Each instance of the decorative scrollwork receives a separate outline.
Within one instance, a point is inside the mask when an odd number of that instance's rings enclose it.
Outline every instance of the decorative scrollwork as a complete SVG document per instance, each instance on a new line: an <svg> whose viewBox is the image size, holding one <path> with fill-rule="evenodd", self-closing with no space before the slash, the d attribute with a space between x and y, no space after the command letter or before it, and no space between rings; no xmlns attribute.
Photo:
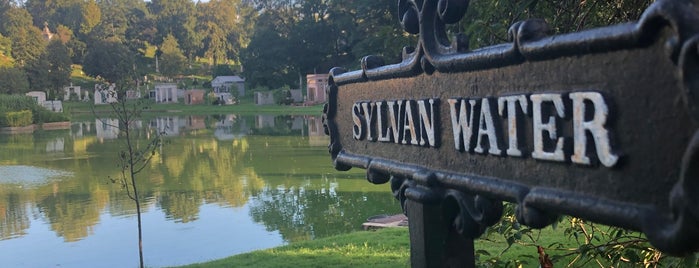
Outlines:
<svg viewBox="0 0 699 268"><path fill-rule="evenodd" d="M699 72L699 35L697 35L686 42L681 51L679 64L680 66L680 75L684 84L685 91L683 95L685 104L690 112L695 122L699 122L699 75L697 75Z"/></svg>
<svg viewBox="0 0 699 268"><path fill-rule="evenodd" d="M411 34L418 34L420 31L419 24L420 20L419 16L418 5L414 1L406 0L401 0L398 2L399 10L399 14L401 25L405 31Z"/></svg>
<svg viewBox="0 0 699 268"><path fill-rule="evenodd" d="M390 176L390 184L393 195L399 202L403 211L406 215L406 202L407 198L405 192L407 188L415 186L414 182L412 182L403 177L397 176Z"/></svg>
<svg viewBox="0 0 699 268"><path fill-rule="evenodd" d="M666 252L675 255L686 255L699 250L699 241L695 238L699 236L699 197L695 194L699 192L699 160L699 130L694 135L688 149L685 153L683 160L680 181L674 186L670 196L671 217L659 217L656 215L649 215L644 219L645 223L642 231L647 234L652 244Z"/></svg>
<svg viewBox="0 0 699 268"><path fill-rule="evenodd" d="M517 205L515 210L515 214L517 221L525 225L535 228L543 228L553 223L558 219L558 215L546 212L542 210L532 206L530 206L523 201Z"/></svg>
<svg viewBox="0 0 699 268"><path fill-rule="evenodd" d="M331 137L329 148L336 170L346 170L353 166L367 169L367 180L377 184L389 182L394 195L406 211L406 200L429 201L439 199L444 209L443 214L463 236L476 237L502 213L502 204L489 198L519 203L516 213L519 222L539 229L551 224L559 214L569 214L603 223L645 232L652 244L662 250L677 255L699 250L699 199L696 195L699 191L699 134L695 134L684 155L680 179L676 183L669 200L671 212L612 200L600 199L571 191L520 183L512 178L496 178L474 174L456 173L384 159L344 151L336 124L337 92L339 85L430 74L434 72L453 73L511 67L527 62L533 62L646 48L659 44L677 69L682 86L678 95L683 97L688 112L695 124L699 124L699 11L696 0L658 0L645 12L638 22L622 24L563 35L549 36L549 27L544 20L532 19L513 24L508 31L508 43L470 50L467 39L462 36L447 37L446 25L458 22L466 13L469 0L398 0L398 6L401 25L406 32L419 35L416 46L403 48L402 62L386 65L381 57L369 56L362 59L362 69L348 72L337 67L330 72L329 103L325 106L323 119L325 130Z"/></svg>
<svg viewBox="0 0 699 268"><path fill-rule="evenodd" d="M495 201L479 195L470 195L460 191L454 190L447 190L442 201L443 214L447 221L451 223L460 235L467 238L477 238L490 226L495 224L501 217L503 213L503 206L501 201Z"/></svg>

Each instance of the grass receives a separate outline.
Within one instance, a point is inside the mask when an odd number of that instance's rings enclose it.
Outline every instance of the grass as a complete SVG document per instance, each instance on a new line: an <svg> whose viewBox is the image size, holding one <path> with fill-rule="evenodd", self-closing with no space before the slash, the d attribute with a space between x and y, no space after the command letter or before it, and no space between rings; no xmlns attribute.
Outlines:
<svg viewBox="0 0 699 268"><path fill-rule="evenodd" d="M82 65L73 64L72 66L71 64L72 69L71 74L71 83L75 86L79 86L84 90L92 90L96 81L95 79L88 76L83 72Z"/></svg>
<svg viewBox="0 0 699 268"><path fill-rule="evenodd" d="M236 105L229 105L217 106L208 104L192 105L184 105L183 103L161 104L155 104L151 101L146 101L149 108L143 111L147 113L170 113L191 115L202 114L275 114L298 115L321 114L323 105L305 106L265 105L255 105L253 98L254 92L250 91L246 96L240 99L240 103ZM63 102L64 110L79 118L85 115L92 115L94 110L95 113L111 113L113 109L108 105L94 105L90 102ZM81 65L72 65L71 81L73 85L80 86L85 90L92 91L93 85L98 82L93 78L86 75L83 71ZM190 75L187 77L193 77L202 82L207 80L209 76L195 75ZM202 68L196 64L197 68Z"/></svg>
<svg viewBox="0 0 699 268"><path fill-rule="evenodd" d="M322 105L306 106L265 105L258 105L248 102L243 102L236 105L225 105L219 106L202 104L198 105L185 105L180 103L164 104L149 104L147 109L143 111L147 113L170 113L191 115L198 114L280 114L295 115L318 114L322 112ZM65 102L64 109L74 115L87 114L93 114L93 108L96 113L108 113L112 111L110 105L94 105L90 103L80 102Z"/></svg>
<svg viewBox="0 0 699 268"><path fill-rule="evenodd" d="M236 255L219 260L182 266L186 268L245 267L263 268L268 267L410 267L410 250L408 228L388 228L374 231L362 231L320 239L295 243L275 248ZM526 267L538 267L537 244L545 247L557 243L570 244L575 242L567 240L562 229L546 228L535 232L537 243L516 243L506 251L508 244L504 237L494 235L487 239L477 239L474 244L479 259L485 263L489 259L497 259L504 262L517 260ZM558 259L554 264L564 265L569 262L570 258ZM567 253L550 249L546 252L550 255Z"/></svg>
<svg viewBox="0 0 699 268"><path fill-rule="evenodd" d="M315 240L305 241L270 249L251 252L209 262L189 265L183 267L254 267L258 268L271 267L403 267L409 267L409 241L407 228L390 228L374 231L363 231Z"/></svg>

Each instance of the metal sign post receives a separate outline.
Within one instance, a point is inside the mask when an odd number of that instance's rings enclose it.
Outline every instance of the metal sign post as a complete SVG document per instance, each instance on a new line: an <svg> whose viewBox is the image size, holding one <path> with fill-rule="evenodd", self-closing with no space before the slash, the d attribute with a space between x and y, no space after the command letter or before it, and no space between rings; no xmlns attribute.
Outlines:
<svg viewBox="0 0 699 268"><path fill-rule="evenodd" d="M361 70L351 71L335 68L330 71L329 100L324 110L325 129L331 140L329 150L336 169L345 170L354 167L365 169L370 183L388 183L408 215L411 241L411 261L414 267L474 266L473 241L502 216L502 201L517 203L516 215L518 222L541 229L563 214L643 232L655 247L670 254L681 255L699 250L699 57L699 2L683 0L659 0L647 9L639 21L549 37L544 20L528 20L514 24L509 31L509 43L471 50L457 40L449 41L444 25L458 22L465 13L468 0L399 0L399 8L402 25L407 32L420 35L416 48L405 48L402 62L387 65L378 57L370 56L363 58Z"/></svg>

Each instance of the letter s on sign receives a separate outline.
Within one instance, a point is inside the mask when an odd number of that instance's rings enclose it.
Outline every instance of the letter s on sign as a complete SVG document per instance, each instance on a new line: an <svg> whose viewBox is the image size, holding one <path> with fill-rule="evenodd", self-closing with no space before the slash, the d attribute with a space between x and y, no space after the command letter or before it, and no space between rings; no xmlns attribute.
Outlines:
<svg viewBox="0 0 699 268"><path fill-rule="evenodd" d="M356 103L353 105L352 112L352 119L354 124L353 127L353 135L354 139L359 140L363 139L364 133L364 125L361 123L363 122L361 113L362 109L360 103Z"/></svg>

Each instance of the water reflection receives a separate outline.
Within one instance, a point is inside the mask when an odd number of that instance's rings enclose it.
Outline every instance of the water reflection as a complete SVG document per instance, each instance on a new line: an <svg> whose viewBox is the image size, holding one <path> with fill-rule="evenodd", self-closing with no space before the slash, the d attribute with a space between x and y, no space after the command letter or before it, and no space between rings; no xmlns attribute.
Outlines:
<svg viewBox="0 0 699 268"><path fill-rule="evenodd" d="M146 263L150 266L175 265L202 261L294 241L331 235L359 229L362 221L372 215L398 212L400 208L391 197L386 186L373 186L364 180L362 171L338 173L332 169L327 152L328 138L323 135L320 117L310 116L252 116L219 115L213 116L155 117L135 124L137 144L143 144L156 132L163 132L169 137L140 176L140 188L145 201L145 231ZM0 135L0 259L8 266L83 266L98 263L108 266L134 266L136 258L112 257L114 251L138 254L134 246L135 206L118 186L111 183L108 178L121 175L115 161L121 142L116 120L102 118L94 121L74 123L69 130L40 132L29 135ZM39 259L29 257L45 247L48 257ZM23 177L9 171L14 167L24 167Z"/></svg>

